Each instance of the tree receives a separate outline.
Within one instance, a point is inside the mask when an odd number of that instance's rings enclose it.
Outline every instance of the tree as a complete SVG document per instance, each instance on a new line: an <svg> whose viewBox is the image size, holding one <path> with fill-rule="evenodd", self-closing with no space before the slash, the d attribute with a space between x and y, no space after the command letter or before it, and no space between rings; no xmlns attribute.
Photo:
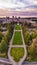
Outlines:
<svg viewBox="0 0 37 65"><path fill-rule="evenodd" d="M6 42L6 39L5 41L3 37L1 44L1 52L6 52L8 48L8 46Z"/></svg>
<svg viewBox="0 0 37 65"><path fill-rule="evenodd" d="M28 43L29 43L31 39L31 35L27 32L26 32L24 37L25 41L26 44L29 45Z"/></svg>
<svg viewBox="0 0 37 65"><path fill-rule="evenodd" d="M1 42L3 35L1 31L0 34L0 42Z"/></svg>
<svg viewBox="0 0 37 65"><path fill-rule="evenodd" d="M32 43L28 49L28 51L29 55L34 56L35 56L35 52L36 54L35 49L35 43Z"/></svg>
<svg viewBox="0 0 37 65"><path fill-rule="evenodd" d="M37 37L37 33L35 32L33 33L32 34L32 38L36 38Z"/></svg>

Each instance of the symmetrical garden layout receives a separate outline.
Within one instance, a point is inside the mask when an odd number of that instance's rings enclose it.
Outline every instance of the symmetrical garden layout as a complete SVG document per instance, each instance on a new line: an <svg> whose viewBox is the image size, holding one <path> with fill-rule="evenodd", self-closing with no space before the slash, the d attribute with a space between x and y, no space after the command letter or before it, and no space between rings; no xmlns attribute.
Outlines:
<svg viewBox="0 0 37 65"><path fill-rule="evenodd" d="M10 47L8 53L9 58L13 65L17 65L18 62L18 65L22 65L20 64L25 60L27 52L26 54L26 48L23 37L22 32L21 26L18 24L15 26L14 33L12 39L10 43Z"/></svg>

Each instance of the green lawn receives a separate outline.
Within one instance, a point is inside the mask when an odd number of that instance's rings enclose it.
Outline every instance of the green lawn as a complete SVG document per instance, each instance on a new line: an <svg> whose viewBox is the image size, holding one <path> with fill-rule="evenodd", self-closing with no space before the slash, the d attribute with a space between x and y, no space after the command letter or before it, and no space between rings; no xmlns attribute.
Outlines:
<svg viewBox="0 0 37 65"><path fill-rule="evenodd" d="M15 29L18 30L20 30L20 25L16 25Z"/></svg>
<svg viewBox="0 0 37 65"><path fill-rule="evenodd" d="M13 41L13 45L21 45L22 43L22 41L21 32L15 32Z"/></svg>
<svg viewBox="0 0 37 65"><path fill-rule="evenodd" d="M11 55L16 62L18 62L24 55L24 48L12 48L11 51Z"/></svg>

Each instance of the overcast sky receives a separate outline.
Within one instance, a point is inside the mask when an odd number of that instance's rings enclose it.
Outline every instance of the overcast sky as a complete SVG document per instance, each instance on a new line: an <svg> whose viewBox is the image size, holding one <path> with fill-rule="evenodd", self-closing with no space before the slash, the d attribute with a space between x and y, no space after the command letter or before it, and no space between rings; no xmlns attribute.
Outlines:
<svg viewBox="0 0 37 65"><path fill-rule="evenodd" d="M0 0L0 16L8 15L8 16L12 15L23 16L31 16L29 15L33 16L37 16L37 0Z"/></svg>

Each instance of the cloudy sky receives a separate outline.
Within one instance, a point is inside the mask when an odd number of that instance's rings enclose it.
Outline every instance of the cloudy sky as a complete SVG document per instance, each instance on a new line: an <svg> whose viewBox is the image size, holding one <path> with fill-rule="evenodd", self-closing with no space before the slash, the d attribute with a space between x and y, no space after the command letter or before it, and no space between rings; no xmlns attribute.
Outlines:
<svg viewBox="0 0 37 65"><path fill-rule="evenodd" d="M37 0L0 0L0 16L10 16L14 15L19 16L37 16Z"/></svg>

